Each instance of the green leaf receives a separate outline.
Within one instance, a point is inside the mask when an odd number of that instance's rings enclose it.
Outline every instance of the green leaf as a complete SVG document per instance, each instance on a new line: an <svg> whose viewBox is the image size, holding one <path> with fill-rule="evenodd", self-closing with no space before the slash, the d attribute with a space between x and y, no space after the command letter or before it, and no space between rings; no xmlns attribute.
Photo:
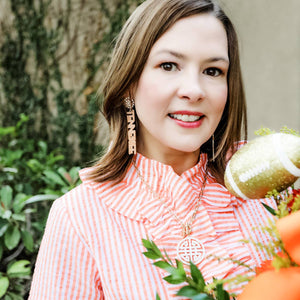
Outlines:
<svg viewBox="0 0 300 300"><path fill-rule="evenodd" d="M9 286L9 279L6 277L1 277L0 280L0 298L5 295L6 292Z"/></svg>
<svg viewBox="0 0 300 300"><path fill-rule="evenodd" d="M159 256L154 252L151 250L150 250L146 252L141 253L144 255L148 258L151 259L158 259L161 257Z"/></svg>
<svg viewBox="0 0 300 300"><path fill-rule="evenodd" d="M4 300L24 300L24 298L18 294L10 292L6 292L8 293L6 294Z"/></svg>
<svg viewBox="0 0 300 300"><path fill-rule="evenodd" d="M48 179L54 183L59 185L62 186L67 186L67 184L65 182L56 172L48 170L45 170L43 173L46 177Z"/></svg>
<svg viewBox="0 0 300 300"><path fill-rule="evenodd" d="M69 172L69 173L71 177L74 182L77 181L79 177L79 173L80 167L72 167Z"/></svg>
<svg viewBox="0 0 300 300"><path fill-rule="evenodd" d="M25 201L25 205L34 203L42 201L55 200L60 196L56 194L47 194L45 195L36 195L29 198Z"/></svg>
<svg viewBox="0 0 300 300"><path fill-rule="evenodd" d="M1 209L0 216L3 220L4 219L9 220L10 219L12 214L11 210L7 210L3 211Z"/></svg>
<svg viewBox="0 0 300 300"><path fill-rule="evenodd" d="M6 232L5 231L4 240L5 246L10 250L11 250L17 246L20 240L21 236L19 229L15 226L10 225Z"/></svg>
<svg viewBox="0 0 300 300"><path fill-rule="evenodd" d="M155 243L153 241L151 242L152 246L152 250L161 258L163 258L163 256L161 252Z"/></svg>
<svg viewBox="0 0 300 300"><path fill-rule="evenodd" d="M152 244L150 240L146 239L142 239L143 246L147 249L151 249L152 248Z"/></svg>
<svg viewBox="0 0 300 300"><path fill-rule="evenodd" d="M7 220L0 218L0 237L4 235L4 234L8 228L9 226L9 222Z"/></svg>
<svg viewBox="0 0 300 300"><path fill-rule="evenodd" d="M203 291L205 286L205 281L203 277L201 272L196 265L191 262L190 261L190 266L191 274L192 278L199 288L200 291Z"/></svg>
<svg viewBox="0 0 300 300"><path fill-rule="evenodd" d="M201 293L195 296L191 297L191 300L214 300L214 298L209 295L208 295L204 293Z"/></svg>
<svg viewBox="0 0 300 300"><path fill-rule="evenodd" d="M33 172L38 173L36 172L40 172L44 169L42 164L36 159L30 159L26 164Z"/></svg>
<svg viewBox="0 0 300 300"><path fill-rule="evenodd" d="M25 214L13 214L12 217L12 219L16 221L25 222L26 220Z"/></svg>
<svg viewBox="0 0 300 300"><path fill-rule="evenodd" d="M15 127L11 127L13 126L9 127L0 127L0 136L6 136L4 135L14 134L15 132Z"/></svg>
<svg viewBox="0 0 300 300"><path fill-rule="evenodd" d="M163 258L163 256L161 252L154 242L149 240L150 239L142 239L142 242L144 246L148 251L143 253L146 257L152 259L156 259Z"/></svg>
<svg viewBox="0 0 300 300"><path fill-rule="evenodd" d="M168 262L172 265L173 265L171 258L170 258L165 249L164 250L165 257L166 257Z"/></svg>
<svg viewBox="0 0 300 300"><path fill-rule="evenodd" d="M1 202L4 206L5 209L7 209L9 208L12 201L13 190L12 189L10 186L6 185L7 186L2 187L0 191L0 198Z"/></svg>
<svg viewBox="0 0 300 300"><path fill-rule="evenodd" d="M174 278L172 275L168 275L170 276L163 277L164 280L171 284L179 284L185 282L185 279L181 278Z"/></svg>
<svg viewBox="0 0 300 300"><path fill-rule="evenodd" d="M199 292L194 288L190 286L185 286L181 288L177 293L178 296L184 296L190 298L193 296L195 296L199 294Z"/></svg>
<svg viewBox="0 0 300 300"><path fill-rule="evenodd" d="M264 207L265 207L268 212L275 216L276 216L276 210L273 209L273 208L262 202L261 202Z"/></svg>
<svg viewBox="0 0 300 300"><path fill-rule="evenodd" d="M184 269L183 264L182 262L176 259L176 264L177 268L173 268L171 273L174 279L175 278L181 278L185 279L186 278L186 274Z"/></svg>
<svg viewBox="0 0 300 300"><path fill-rule="evenodd" d="M12 207L14 212L17 214L21 212L25 205L25 200L29 198L29 196L23 193L18 193L15 197L13 202L13 206Z"/></svg>
<svg viewBox="0 0 300 300"><path fill-rule="evenodd" d="M33 252L34 248L34 241L32 236L28 231L24 230L25 231L21 231L21 235L23 243L25 247L28 251Z"/></svg>
<svg viewBox="0 0 300 300"><path fill-rule="evenodd" d="M160 296L158 295L160 294L156 294L156 300L161 300Z"/></svg>
<svg viewBox="0 0 300 300"><path fill-rule="evenodd" d="M27 266L30 264L30 261L26 260L19 260L10 265L7 271L7 275L11 278L15 278L22 277L29 275L30 275L31 271L30 267Z"/></svg>
<svg viewBox="0 0 300 300"><path fill-rule="evenodd" d="M40 149L43 153L45 156L47 153L48 147L46 142L42 141L40 141L39 140L38 145Z"/></svg>
<svg viewBox="0 0 300 300"><path fill-rule="evenodd" d="M155 266L165 270L170 273L171 273L174 268L174 267L169 264L168 262L164 261L156 261L158 262L154 262L153 265L155 265Z"/></svg>
<svg viewBox="0 0 300 300"><path fill-rule="evenodd" d="M223 284L217 284L216 287L216 292L217 300L230 300L230 297L228 292L223 289Z"/></svg>
<svg viewBox="0 0 300 300"><path fill-rule="evenodd" d="M68 173L65 168L61 167L59 168L58 168L57 172L59 173L61 177L65 179L66 172L67 173Z"/></svg>

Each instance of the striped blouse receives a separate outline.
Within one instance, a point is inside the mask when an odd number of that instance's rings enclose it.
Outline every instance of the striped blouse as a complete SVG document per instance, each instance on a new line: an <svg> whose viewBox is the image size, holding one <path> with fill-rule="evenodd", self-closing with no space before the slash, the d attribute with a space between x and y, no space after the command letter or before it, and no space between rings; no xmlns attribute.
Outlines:
<svg viewBox="0 0 300 300"><path fill-rule="evenodd" d="M153 196L153 192L184 222L190 219L198 199L205 173L207 156L203 153L199 163L179 176L175 173L171 167L137 154L136 164L144 179L143 183L134 167L130 167L123 181L115 186L109 182L99 183L85 179L89 169L85 169L80 172L82 184L54 202L50 212L35 268L29 299L43 300L52 299L83 299L130 300L155 299L157 293L163 299L184 299L174 296L179 286L167 284L162 278L167 275L164 271L153 266L151 261L142 254L145 250L141 240L148 237L154 241L161 250L165 249L173 261L176 257L176 246L182 238L181 226L164 206L158 198ZM196 218L192 225L192 235L203 243L206 253L206 258L198 264L206 280L210 281L213 277L223 278L246 273L246 267L233 263L238 260L252 267L259 265L262 261L269 258L264 250L258 249L252 244L241 241L245 239L267 244L268 238L261 228L266 223L270 216L258 200L246 201L232 196L225 187L217 183L209 173L207 181ZM273 200L263 199L266 204L274 206ZM241 286L232 286L232 290L240 292ZM223 258L219 260L212 257Z"/></svg>

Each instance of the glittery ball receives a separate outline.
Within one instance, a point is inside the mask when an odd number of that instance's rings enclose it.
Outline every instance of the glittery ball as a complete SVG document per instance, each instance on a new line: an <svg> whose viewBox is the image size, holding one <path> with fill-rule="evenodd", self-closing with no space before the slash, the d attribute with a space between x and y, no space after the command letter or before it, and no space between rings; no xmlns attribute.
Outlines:
<svg viewBox="0 0 300 300"><path fill-rule="evenodd" d="M281 133L276 133L256 138L244 146L233 155L226 168L224 181L227 188L233 195L246 199L255 199L264 198L267 193L276 189L279 193L293 184L300 176L300 137L291 134Z"/></svg>

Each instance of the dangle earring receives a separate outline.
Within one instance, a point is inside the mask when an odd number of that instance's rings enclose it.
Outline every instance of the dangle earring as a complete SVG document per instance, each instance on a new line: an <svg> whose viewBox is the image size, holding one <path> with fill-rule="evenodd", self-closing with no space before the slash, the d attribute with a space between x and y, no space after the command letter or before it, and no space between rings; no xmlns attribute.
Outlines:
<svg viewBox="0 0 300 300"><path fill-rule="evenodd" d="M135 120L135 113L133 108L134 106L134 99L129 98L131 97L127 97L124 99L126 110L127 119L128 139L128 154L136 154L136 139Z"/></svg>
<svg viewBox="0 0 300 300"><path fill-rule="evenodd" d="M212 136L212 160L214 163L215 159L215 150L214 147L215 149L214 144L214 133Z"/></svg>

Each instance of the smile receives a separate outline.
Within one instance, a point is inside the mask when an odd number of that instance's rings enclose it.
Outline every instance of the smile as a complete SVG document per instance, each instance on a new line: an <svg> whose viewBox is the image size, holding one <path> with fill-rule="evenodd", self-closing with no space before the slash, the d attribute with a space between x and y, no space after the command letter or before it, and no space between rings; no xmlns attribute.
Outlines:
<svg viewBox="0 0 300 300"><path fill-rule="evenodd" d="M203 116L187 114L169 114L169 115L171 118L186 122L194 122L200 120Z"/></svg>

